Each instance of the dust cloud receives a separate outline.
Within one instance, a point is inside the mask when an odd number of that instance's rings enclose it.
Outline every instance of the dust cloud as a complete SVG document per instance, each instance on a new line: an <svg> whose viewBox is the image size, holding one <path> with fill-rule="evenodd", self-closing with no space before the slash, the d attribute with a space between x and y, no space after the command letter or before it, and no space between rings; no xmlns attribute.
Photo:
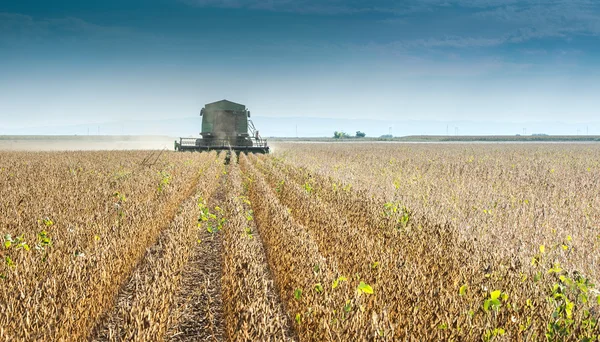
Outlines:
<svg viewBox="0 0 600 342"><path fill-rule="evenodd" d="M109 150L160 150L165 149L170 150L174 150L174 141L179 139L163 136L0 136L0 151L86 151Z"/></svg>

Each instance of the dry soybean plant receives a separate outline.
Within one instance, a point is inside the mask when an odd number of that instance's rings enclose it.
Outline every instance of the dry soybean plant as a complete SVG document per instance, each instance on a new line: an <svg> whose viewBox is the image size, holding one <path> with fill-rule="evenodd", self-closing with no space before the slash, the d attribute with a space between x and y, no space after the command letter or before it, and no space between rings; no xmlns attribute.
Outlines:
<svg viewBox="0 0 600 342"><path fill-rule="evenodd" d="M150 166L135 152L0 152L0 310L0 340L160 340L187 341L202 339L237 341L260 340L282 341L503 340L598 341L600 310L599 274L600 242L600 145L542 144L337 144L279 144L273 155L232 155L225 164L225 153L162 153Z"/></svg>

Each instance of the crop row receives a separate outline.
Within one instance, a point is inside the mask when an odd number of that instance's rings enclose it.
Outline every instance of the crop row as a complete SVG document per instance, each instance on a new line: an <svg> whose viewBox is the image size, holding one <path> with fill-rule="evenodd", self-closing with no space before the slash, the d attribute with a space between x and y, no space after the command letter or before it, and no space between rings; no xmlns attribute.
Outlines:
<svg viewBox="0 0 600 342"><path fill-rule="evenodd" d="M599 334L600 294L594 286L596 257L585 253L595 251L596 199L589 198L598 181L579 169L585 163L574 153L569 162L557 161L525 149L519 151L530 156L534 166L526 167L522 156L509 150L489 151L451 147L437 152L426 146L400 152L388 146L371 146L378 153L364 156L368 163L357 162L361 147L299 146L293 150L279 149L275 155L232 155L228 165L224 165L225 155L168 153L148 164L145 157L128 152L60 153L4 153L0 162L0 232L2 236L0 276L0 340L164 340L183 341L203 339L240 341L255 340L491 340L495 339L528 340L597 340ZM583 204L574 204L570 193L561 202L556 189L569 190L577 185L561 169L569 167L582 185ZM548 228L549 220L565 210L562 205L577 211L572 220L565 216L556 221L567 224L570 230ZM589 227L576 230L572 221L588 222ZM523 175L504 169L513 162ZM553 159L571 153L551 150ZM593 150L581 154L593 158ZM568 186L559 183L557 172ZM494 183L487 188L481 179ZM521 225L532 224L531 231Z"/></svg>
<svg viewBox="0 0 600 342"><path fill-rule="evenodd" d="M128 281L121 289L116 304L111 311L107 312L105 319L97 326L95 340L134 340L147 341L167 337L169 330L175 330L181 315L174 309L185 267L189 267L188 262L195 250L195 246L201 243L199 228L206 201L212 197L219 184L219 179L222 175L222 159L216 159L199 170L200 177L194 195L186 199L178 209L175 217L161 233L157 241L148 249L144 258L136 267L129 277Z"/></svg>
<svg viewBox="0 0 600 342"><path fill-rule="evenodd" d="M198 170L206 169L215 159L214 154L187 156L170 154L167 159L150 166L141 166L143 157L129 152L99 152L95 153L7 153L3 155L0 176L3 180L0 196L2 203L0 207L1 232L3 237L1 280L3 289L0 293L1 312L0 317L0 338L27 340L84 340L94 325L112 306L115 295L144 255L148 247L154 244L161 232L175 216L180 203L193 193L201 176Z"/></svg>
<svg viewBox="0 0 600 342"><path fill-rule="evenodd" d="M240 341L291 340L293 335L290 322L284 311L276 288L271 276L263 246L261 235L254 221L254 213L247 192L242 183L242 177L234 155L232 156L229 167L226 190L227 198L224 204L224 211L228 217L222 233L224 246L223 263L223 292L227 333L230 341Z"/></svg>
<svg viewBox="0 0 600 342"><path fill-rule="evenodd" d="M345 259L360 255L356 262L347 262L349 267L355 265L357 272L366 267L358 262L363 256L380 273L373 291L378 297L373 307L395 313L390 320L394 330L387 332L389 338L412 337L431 339L490 339L500 336L508 336L513 339L539 339L543 336L553 339L566 337L597 338L600 300L590 268L596 255L587 255L588 264L582 260L582 248L594 248L593 240L582 243L567 234L561 239L536 240L527 237L540 236L540 232L523 232L521 239L514 235L506 239L490 232L502 233L501 226L491 227L497 214L511 215L510 207L486 209L487 221L468 221L468 228L451 219L446 220L432 216L432 211L453 210L440 202L447 197L431 198L431 192L424 188L403 194L399 192L405 182L419 182L425 170L414 179L373 176L368 168L393 174L395 166L409 167L404 159L387 159L394 149L388 147L379 149L381 153L365 155L372 163L356 163L349 160L358 156L356 148L310 147L310 152L296 145L294 151L284 151L274 158L255 157L253 161L270 180L270 186L286 206L303 209L294 211L294 217L310 226L339 236L323 236L323 252L327 257ZM481 161L473 171L468 160L450 175L436 173L437 180L431 179L431 186L450 184L457 189L446 188L450 194L465 190L455 177L465 177L458 180L475 182L470 177L493 175L496 171L485 169L484 162L497 164L503 162L499 155L490 161ZM395 179L398 195L391 197L382 190L381 179ZM357 252L342 252L331 246L327 252L328 241L343 241L350 238L348 245ZM429 161L423 168L431 172L454 163L450 160L432 161L430 154ZM367 236L357 240L348 236L357 236L351 231L343 237L345 229L357 229ZM374 245L368 240L383 240L385 245L381 251L371 249ZM340 177L339 168L353 171L348 177ZM521 247L518 253L510 252L516 239ZM405 159L415 158L415 154L406 153ZM409 196L419 199L415 201L403 201ZM505 227L505 233L520 234ZM580 231L579 236L587 236L590 231ZM341 166L340 155L348 158ZM373 185L372 190L365 189L365 185ZM349 224L339 228L345 219ZM531 196L531 201L541 200ZM332 210L323 209L330 205Z"/></svg>

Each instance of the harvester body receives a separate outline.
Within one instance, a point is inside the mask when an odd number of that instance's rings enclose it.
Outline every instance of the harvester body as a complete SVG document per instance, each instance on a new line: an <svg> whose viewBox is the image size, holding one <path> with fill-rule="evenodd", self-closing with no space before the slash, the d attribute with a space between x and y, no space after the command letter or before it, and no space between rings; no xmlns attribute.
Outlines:
<svg viewBox="0 0 600 342"><path fill-rule="evenodd" d="M175 150L180 151L199 151L222 150L232 150L236 152L242 152L269 153L269 149L266 140L262 139L249 118L251 113L244 105L225 100L215 102L206 104L200 113L202 120L202 127L201 138L180 138L179 142L175 141Z"/></svg>

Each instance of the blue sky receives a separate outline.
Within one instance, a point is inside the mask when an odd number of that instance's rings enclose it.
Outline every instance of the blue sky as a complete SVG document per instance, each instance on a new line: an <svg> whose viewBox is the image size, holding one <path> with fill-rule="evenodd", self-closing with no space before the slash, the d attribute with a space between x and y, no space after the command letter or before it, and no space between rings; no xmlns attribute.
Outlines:
<svg viewBox="0 0 600 342"><path fill-rule="evenodd" d="M33 1L26 0L0 3L0 127L15 128L149 119L158 120L196 116L203 104L225 98L248 105L257 116L402 120L512 122L561 122L572 123L599 121L600 95L600 2L593 0L453 0L397 1L233 0Z"/></svg>

